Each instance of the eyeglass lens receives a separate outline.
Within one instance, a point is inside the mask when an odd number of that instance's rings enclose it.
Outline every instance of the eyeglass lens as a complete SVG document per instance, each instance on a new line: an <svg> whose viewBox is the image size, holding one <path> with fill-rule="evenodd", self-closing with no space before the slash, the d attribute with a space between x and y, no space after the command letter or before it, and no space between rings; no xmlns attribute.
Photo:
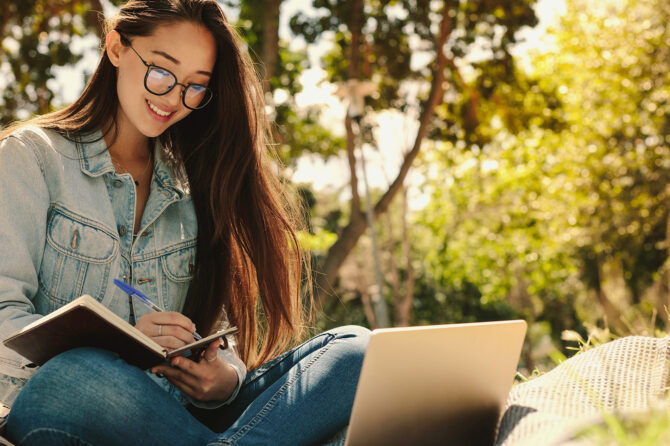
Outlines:
<svg viewBox="0 0 670 446"><path fill-rule="evenodd" d="M173 73L155 66L151 66L146 76L146 88L152 93L158 95L166 94L176 85L177 81ZM183 94L183 100L185 105L190 108L196 109L207 104L211 98L212 94L210 90L202 85L192 84L187 86Z"/></svg>

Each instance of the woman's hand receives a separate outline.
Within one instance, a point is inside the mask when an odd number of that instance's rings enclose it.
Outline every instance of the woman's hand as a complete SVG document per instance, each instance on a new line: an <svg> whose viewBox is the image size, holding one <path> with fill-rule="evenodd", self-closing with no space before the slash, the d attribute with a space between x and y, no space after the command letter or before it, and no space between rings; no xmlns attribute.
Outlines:
<svg viewBox="0 0 670 446"><path fill-rule="evenodd" d="M195 325L189 318L178 312L151 312L143 315L137 322L135 327L143 333L151 338L162 347L169 351L181 347L186 344L194 342L193 334L196 330Z"/></svg>
<svg viewBox="0 0 670 446"><path fill-rule="evenodd" d="M237 386L238 380L237 374L233 367L217 355L218 348L221 342L219 338L208 345L207 349L201 354L200 361L196 362L186 357L176 357L171 359L171 365L161 365L151 368L152 373L164 375L169 381L186 394L199 401L227 400Z"/></svg>

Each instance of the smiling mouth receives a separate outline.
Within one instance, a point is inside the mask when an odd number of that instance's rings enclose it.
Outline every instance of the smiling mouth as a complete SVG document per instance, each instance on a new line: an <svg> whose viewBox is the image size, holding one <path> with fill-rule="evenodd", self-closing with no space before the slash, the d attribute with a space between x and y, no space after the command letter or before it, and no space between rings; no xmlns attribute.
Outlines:
<svg viewBox="0 0 670 446"><path fill-rule="evenodd" d="M148 100L146 100L147 103L149 107L153 112L162 117L168 117L175 113L173 112L169 112L162 110Z"/></svg>

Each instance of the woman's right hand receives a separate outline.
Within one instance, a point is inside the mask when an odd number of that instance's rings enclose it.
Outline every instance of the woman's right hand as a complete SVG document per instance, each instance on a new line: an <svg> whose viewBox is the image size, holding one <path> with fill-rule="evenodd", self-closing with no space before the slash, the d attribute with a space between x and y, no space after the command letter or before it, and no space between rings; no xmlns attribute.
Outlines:
<svg viewBox="0 0 670 446"><path fill-rule="evenodd" d="M189 318L178 312L151 312L143 315L137 322L135 327L168 351L181 347L186 344L194 342L193 334L196 330L195 324Z"/></svg>

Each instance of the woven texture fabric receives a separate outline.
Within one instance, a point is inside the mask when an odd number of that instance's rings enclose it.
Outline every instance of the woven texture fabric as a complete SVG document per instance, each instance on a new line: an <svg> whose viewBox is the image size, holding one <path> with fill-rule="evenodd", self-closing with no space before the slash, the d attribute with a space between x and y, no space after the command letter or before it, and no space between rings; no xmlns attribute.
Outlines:
<svg viewBox="0 0 670 446"><path fill-rule="evenodd" d="M604 412L632 413L648 410L662 396L667 385L670 355L670 338L656 338L632 336L610 342L574 356L547 373L524 383L514 386L509 395L496 442L496 446L513 446L573 444L573 437L577 430L586 424L598 422Z"/></svg>

